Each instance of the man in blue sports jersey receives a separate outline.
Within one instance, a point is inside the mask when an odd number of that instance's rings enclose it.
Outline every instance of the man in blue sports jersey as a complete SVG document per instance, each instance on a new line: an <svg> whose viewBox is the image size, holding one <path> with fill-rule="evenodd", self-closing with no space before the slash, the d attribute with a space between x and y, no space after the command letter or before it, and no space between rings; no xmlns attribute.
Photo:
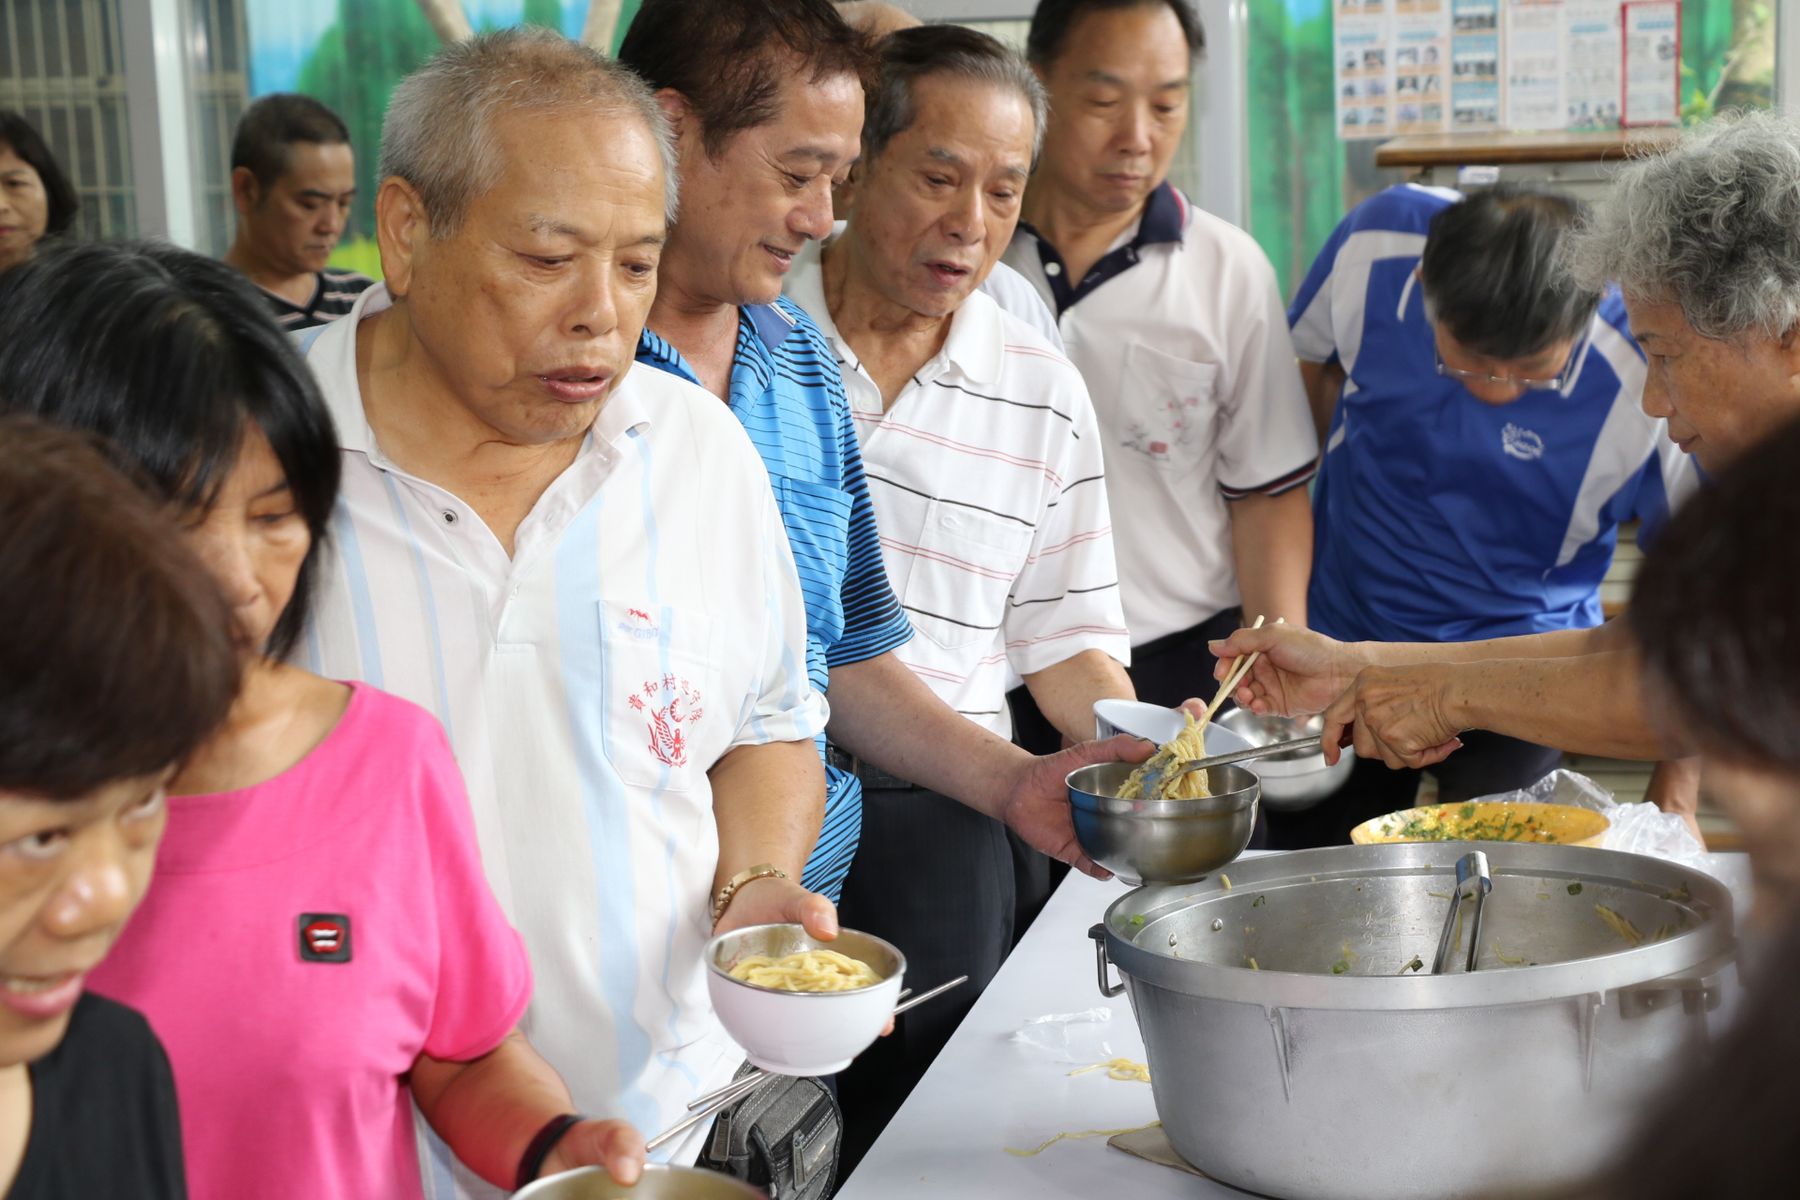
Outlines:
<svg viewBox="0 0 1800 1200"><path fill-rule="evenodd" d="M1408 184L1385 190L1352 210L1321 251L1289 310L1292 335L1325 449L1314 499L1316 538L1308 607L1310 627L1342 641L1457 643L1596 626L1602 621L1598 592L1623 520L1657 520L1694 482L1691 464L1640 405L1646 369L1617 291L1579 287L1562 259L1563 242L1582 214L1574 199L1504 184L1470 195ZM1312 812L1269 815L1273 844L1290 847L1338 842L1357 821L1409 804L1418 776L1365 761L1342 792ZM1560 750L1478 731L1434 771L1445 802L1525 786L1557 766Z"/></svg>
<svg viewBox="0 0 1800 1200"><path fill-rule="evenodd" d="M1148 747L1125 737L1038 759L950 709L891 652L913 632L888 583L854 426L834 356L809 318L780 293L799 250L832 232L831 190L860 152L867 45L826 0L720 0L701 6L674 0L646 0L620 47L619 60L650 82L678 134L682 209L659 264L659 287L638 360L697 382L731 406L767 465L799 572L807 610L809 675L832 709L825 824L804 876L805 887L837 899L860 837L863 785L938 791L1005 823L1038 849L1096 872L1074 841L1063 777L1083 763L1142 757Z"/></svg>
<svg viewBox="0 0 1800 1200"><path fill-rule="evenodd" d="M1667 422L1668 437L1713 475L1723 471L1800 417L1800 121L1775 111L1711 121L1666 150L1621 169L1595 219L1578 237L1571 257L1581 279L1617 281L1649 364L1642 406ZM1223 658L1259 652L1258 664L1236 699L1260 712L1324 712L1330 758L1341 734L1351 734L1358 754L1398 768L1428 768L1458 751L1460 733L1472 728L1491 730L1585 754L1645 760L1694 751L1691 734L1677 740L1652 719L1642 653L1623 621L1602 626L1455 644L1340 642L1308 629L1240 630L1211 648ZM1791 538L1777 520L1758 534L1773 565L1791 570ZM1704 761L1705 786L1727 803L1744 797L1740 779L1722 778Z"/></svg>

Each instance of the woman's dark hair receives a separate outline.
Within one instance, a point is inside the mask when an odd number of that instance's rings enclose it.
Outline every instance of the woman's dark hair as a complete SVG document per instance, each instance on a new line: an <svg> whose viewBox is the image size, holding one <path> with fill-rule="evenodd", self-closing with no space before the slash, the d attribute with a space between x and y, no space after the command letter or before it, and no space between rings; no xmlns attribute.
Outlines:
<svg viewBox="0 0 1800 1200"><path fill-rule="evenodd" d="M0 143L8 147L38 173L47 198L46 238L61 235L70 229L79 208L79 203L75 190L40 135L21 115L11 110L0 109Z"/></svg>
<svg viewBox="0 0 1800 1200"><path fill-rule="evenodd" d="M1800 573L1795 570L1794 531L1800 527L1800 490L1792 479L1800 453L1800 422L1794 422L1750 450L1680 507L1656 539L1638 576L1625 618L1641 647L1648 670L1701 752L1748 765L1800 774Z"/></svg>
<svg viewBox="0 0 1800 1200"><path fill-rule="evenodd" d="M1500 183L1481 190L1443 209L1432 219L1420 264L1420 282L1433 316L1458 343L1479 354L1499 361L1536 355L1559 341L1576 337L1591 320L1602 295L1577 285L1564 256L1565 246L1585 212L1580 202L1564 194Z"/></svg>
<svg viewBox="0 0 1800 1200"><path fill-rule="evenodd" d="M1080 17L1091 11L1113 11L1139 7L1165 6L1175 15L1188 46L1191 58L1198 58L1205 50L1203 25L1191 0L1040 0L1032 14L1026 44L1026 59L1035 66L1049 67L1063 50L1070 30Z"/></svg>
<svg viewBox="0 0 1800 1200"><path fill-rule="evenodd" d="M1580 1191L1581 1200L1714 1200L1785 1195L1800 1171L1800 1140L1794 1136L1796 1077L1800 1075L1800 1022L1793 1017L1794 996L1800 988L1800 921L1790 912L1786 926L1775 933L1746 966L1747 992L1732 1025L1701 1060L1680 1073L1644 1107L1638 1134L1616 1159L1605 1179Z"/></svg>
<svg viewBox="0 0 1800 1200"><path fill-rule="evenodd" d="M709 156L716 158L737 133L771 122L778 114L778 93L783 80L798 74L814 84L844 73L867 82L873 69L874 55L866 38L847 24L830 0L644 0L619 48L617 60L640 75L653 90L672 89L683 96L700 121L703 143Z"/></svg>
<svg viewBox="0 0 1800 1200"><path fill-rule="evenodd" d="M229 608L166 514L108 462L97 439L21 416L0 416L0 789L55 799L76 799L110 782L142 777L182 762L215 730L230 708L240 677Z"/></svg>
<svg viewBox="0 0 1800 1200"><path fill-rule="evenodd" d="M271 656L287 657L307 624L312 586L339 487L339 446L331 419L309 370L286 335L275 325L255 287L222 262L150 242L57 246L0 276L0 412L22 412L97 434L167 499L187 509L206 509L229 474L247 431L260 430L271 446L313 539L292 598L278 620L266 649Z"/></svg>

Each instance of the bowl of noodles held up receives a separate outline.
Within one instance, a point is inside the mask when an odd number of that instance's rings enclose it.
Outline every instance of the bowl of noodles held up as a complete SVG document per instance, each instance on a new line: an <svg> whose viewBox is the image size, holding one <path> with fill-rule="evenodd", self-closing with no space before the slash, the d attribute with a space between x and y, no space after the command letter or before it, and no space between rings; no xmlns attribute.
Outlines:
<svg viewBox="0 0 1800 1200"><path fill-rule="evenodd" d="M1189 798L1146 796L1131 784L1135 768L1129 763L1104 763L1078 769L1066 777L1077 840L1090 857L1128 883L1191 883L1207 876L1236 859L1248 844L1254 829L1260 793L1257 775L1239 766L1210 767L1203 771L1205 795Z"/></svg>
<svg viewBox="0 0 1800 1200"><path fill-rule="evenodd" d="M892 944L872 935L844 928L830 943L814 939L795 923L747 927L714 937L703 950L712 1004L723 1026L756 1066L785 1075L830 1075L842 1070L880 1035L896 1005L906 966L905 958Z"/></svg>

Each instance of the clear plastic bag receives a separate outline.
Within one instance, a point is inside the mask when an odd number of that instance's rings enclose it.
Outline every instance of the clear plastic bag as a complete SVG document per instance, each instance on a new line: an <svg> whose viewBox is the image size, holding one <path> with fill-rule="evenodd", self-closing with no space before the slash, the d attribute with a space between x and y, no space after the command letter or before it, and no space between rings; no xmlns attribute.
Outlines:
<svg viewBox="0 0 1800 1200"><path fill-rule="evenodd" d="M1559 768L1525 789L1478 798L1485 801L1565 804L1604 813L1611 823L1601 843L1604 848L1660 858L1719 876L1716 858L1697 840L1680 816L1662 812L1649 802L1619 804L1609 792L1583 774Z"/></svg>
<svg viewBox="0 0 1800 1200"><path fill-rule="evenodd" d="M1113 1016L1111 1008L1098 1007L1080 1012L1044 1015L1028 1019L1011 1035L1010 1040L1041 1052L1056 1062L1077 1066L1085 1066L1115 1058L1116 1052L1106 1035Z"/></svg>

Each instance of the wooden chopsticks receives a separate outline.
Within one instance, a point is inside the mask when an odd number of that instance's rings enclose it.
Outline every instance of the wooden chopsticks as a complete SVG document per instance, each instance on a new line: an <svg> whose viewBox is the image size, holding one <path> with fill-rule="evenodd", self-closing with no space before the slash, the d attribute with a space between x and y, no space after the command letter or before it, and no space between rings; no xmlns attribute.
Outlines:
<svg viewBox="0 0 1800 1200"><path fill-rule="evenodd" d="M1201 726L1207 725L1225 701L1236 689L1239 684L1253 666L1260 653L1259 651L1241 657L1234 663L1225 680L1199 720ZM1251 628L1255 629L1263 626L1265 618L1259 615ZM1284 623L1284 618L1278 617L1274 623L1279 625Z"/></svg>

